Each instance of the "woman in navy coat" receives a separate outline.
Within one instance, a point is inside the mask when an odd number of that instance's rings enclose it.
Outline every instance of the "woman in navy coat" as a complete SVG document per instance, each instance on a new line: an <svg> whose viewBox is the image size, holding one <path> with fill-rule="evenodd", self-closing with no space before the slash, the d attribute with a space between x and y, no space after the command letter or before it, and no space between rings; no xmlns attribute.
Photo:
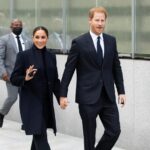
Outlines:
<svg viewBox="0 0 150 150"><path fill-rule="evenodd" d="M51 127L56 135L56 127L54 111L53 102L53 93L54 93L58 101L59 97L59 91L60 81L58 78L56 63L56 59L55 55L47 51L46 45L48 38L48 30L42 26L37 26L33 31L33 45L31 49L18 53L14 69L11 76L11 81L13 85L20 87L20 110L22 122L23 123L22 128L27 135L33 135L32 145L31 146L31 150L50 150L50 147L48 143L46 129Z"/></svg>

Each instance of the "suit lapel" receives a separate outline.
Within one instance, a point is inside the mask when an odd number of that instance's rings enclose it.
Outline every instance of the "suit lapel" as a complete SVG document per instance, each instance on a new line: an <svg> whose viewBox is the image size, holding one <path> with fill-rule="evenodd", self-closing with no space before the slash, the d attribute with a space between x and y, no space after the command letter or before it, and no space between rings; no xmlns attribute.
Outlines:
<svg viewBox="0 0 150 150"><path fill-rule="evenodd" d="M27 39L26 39L24 35L22 35L22 37L25 47L25 49L28 49L29 48L29 44Z"/></svg>
<svg viewBox="0 0 150 150"><path fill-rule="evenodd" d="M104 45L104 56L103 65L106 61L109 53L109 42L106 35L103 33Z"/></svg>
<svg viewBox="0 0 150 150"><path fill-rule="evenodd" d="M12 34L10 34L10 42L13 46L15 51L18 53L18 51L16 43L14 38Z"/></svg>
<svg viewBox="0 0 150 150"><path fill-rule="evenodd" d="M87 33L87 39L86 37L87 42L86 40L87 47L89 48L89 52L88 50L89 54L90 57L92 62L93 62L97 65L98 65L97 60L97 54L93 41L91 36L90 33Z"/></svg>

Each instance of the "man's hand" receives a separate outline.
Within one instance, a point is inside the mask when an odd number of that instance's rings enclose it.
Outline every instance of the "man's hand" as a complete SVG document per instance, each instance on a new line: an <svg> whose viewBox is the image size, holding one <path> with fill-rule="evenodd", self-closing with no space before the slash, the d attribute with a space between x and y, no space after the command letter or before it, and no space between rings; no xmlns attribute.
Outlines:
<svg viewBox="0 0 150 150"><path fill-rule="evenodd" d="M9 81L9 78L7 73L5 73L2 75L2 79L5 81Z"/></svg>
<svg viewBox="0 0 150 150"><path fill-rule="evenodd" d="M69 101L68 103L67 97L60 97L60 106L63 110L64 109L68 106Z"/></svg>
<svg viewBox="0 0 150 150"><path fill-rule="evenodd" d="M120 94L118 97L118 103L122 106L120 107L124 107L126 103L126 98L125 94Z"/></svg>

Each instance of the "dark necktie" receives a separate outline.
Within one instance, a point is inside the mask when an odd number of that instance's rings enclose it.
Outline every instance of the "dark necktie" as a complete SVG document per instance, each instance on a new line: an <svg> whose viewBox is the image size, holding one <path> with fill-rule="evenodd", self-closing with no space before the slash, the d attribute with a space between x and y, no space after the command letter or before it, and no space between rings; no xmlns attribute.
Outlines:
<svg viewBox="0 0 150 150"><path fill-rule="evenodd" d="M16 36L18 45L19 52L22 51L22 47L19 35Z"/></svg>
<svg viewBox="0 0 150 150"><path fill-rule="evenodd" d="M97 51L98 63L101 65L103 61L102 49L100 43L100 36L98 36L97 39Z"/></svg>

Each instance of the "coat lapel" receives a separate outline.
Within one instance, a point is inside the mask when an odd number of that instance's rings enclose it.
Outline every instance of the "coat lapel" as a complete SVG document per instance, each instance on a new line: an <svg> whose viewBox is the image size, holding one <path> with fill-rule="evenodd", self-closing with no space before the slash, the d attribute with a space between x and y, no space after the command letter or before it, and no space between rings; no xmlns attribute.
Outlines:
<svg viewBox="0 0 150 150"><path fill-rule="evenodd" d="M46 63L45 61L46 65L46 69L48 71L46 71L49 82L53 77L53 74L54 72L56 71L52 69L55 69L54 62L52 58L52 57L51 53L47 50L45 54L45 59ZM53 72L53 73L52 73L52 72Z"/></svg>

